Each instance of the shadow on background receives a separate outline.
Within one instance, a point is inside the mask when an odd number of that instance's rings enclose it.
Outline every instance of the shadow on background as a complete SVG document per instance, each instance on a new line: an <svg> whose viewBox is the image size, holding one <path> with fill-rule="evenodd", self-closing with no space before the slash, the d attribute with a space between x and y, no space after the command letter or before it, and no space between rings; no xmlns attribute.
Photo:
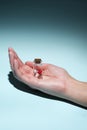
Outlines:
<svg viewBox="0 0 87 130"><path fill-rule="evenodd" d="M8 75L8 79L11 84L17 89L21 90L21 91L25 92L36 95L41 97L50 99L55 100L56 100L68 103L79 107L83 108L87 110L87 108L78 104L74 103L71 101L65 100L67 99L62 99L62 98L50 95L45 93L38 90L33 89L27 85L16 79L13 75L12 71L10 71Z"/></svg>

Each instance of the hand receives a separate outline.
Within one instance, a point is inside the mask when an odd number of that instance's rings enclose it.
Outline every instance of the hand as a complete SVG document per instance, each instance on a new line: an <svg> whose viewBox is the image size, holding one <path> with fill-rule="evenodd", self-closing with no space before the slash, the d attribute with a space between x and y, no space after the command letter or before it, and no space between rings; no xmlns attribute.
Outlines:
<svg viewBox="0 0 87 130"><path fill-rule="evenodd" d="M51 64L41 64L43 65L39 67L42 69L42 74L41 78L36 78L33 73L33 62L28 61L24 63L21 60L17 55L15 51L11 48L8 49L9 55L9 57L11 68L15 77L22 82L23 82L31 87L35 89L38 89L47 93L54 95L59 95L57 94L62 95L60 94L64 92L62 91L65 91L67 84L67 80L68 80L70 76L69 75L64 69Z"/></svg>
<svg viewBox="0 0 87 130"><path fill-rule="evenodd" d="M50 64L43 63L40 67L39 69L43 70L42 71L41 77L35 77L34 75L33 66L33 62L29 61L28 61L24 63L21 60L17 55L15 51L11 48L8 49L9 54L9 58L12 71L15 77L22 82L35 89L37 89L51 95L60 97L66 99L71 100L71 101L87 107L87 82L82 82L77 80L73 78L68 74L66 70L57 66Z"/></svg>

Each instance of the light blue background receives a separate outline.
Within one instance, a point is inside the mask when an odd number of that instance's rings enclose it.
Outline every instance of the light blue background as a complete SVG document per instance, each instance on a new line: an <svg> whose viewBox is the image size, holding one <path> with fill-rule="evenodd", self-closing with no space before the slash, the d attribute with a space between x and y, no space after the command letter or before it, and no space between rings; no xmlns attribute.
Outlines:
<svg viewBox="0 0 87 130"><path fill-rule="evenodd" d="M32 94L26 93L16 89L9 81L8 79L8 75L10 71L10 68L8 56L8 47L13 47L19 56L24 62L28 60L34 61L32 60L36 57L40 57L44 60L42 61L54 64L60 66L64 68L74 77L79 80L87 82L87 44L86 33L81 31L82 30L77 30L69 28L68 30L64 28L54 28L38 26L33 27L14 27L10 27L10 28L6 26L6 27L0 29L0 43L1 47L0 48L0 81L0 130L87 130L87 110L81 108L64 102L48 99L42 97L36 96Z"/></svg>

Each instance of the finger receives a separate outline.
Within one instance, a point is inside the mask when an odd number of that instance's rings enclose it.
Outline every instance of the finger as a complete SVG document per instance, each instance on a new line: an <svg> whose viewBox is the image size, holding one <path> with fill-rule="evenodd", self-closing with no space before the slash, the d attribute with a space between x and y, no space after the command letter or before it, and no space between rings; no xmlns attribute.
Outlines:
<svg viewBox="0 0 87 130"><path fill-rule="evenodd" d="M15 77L19 80L21 80L21 78L23 74L22 70L21 72L20 69L20 68L17 60L15 58L14 63L14 69L13 73Z"/></svg>
<svg viewBox="0 0 87 130"><path fill-rule="evenodd" d="M26 65L23 65L22 67L23 71L27 74L32 74L33 76L33 71L31 67Z"/></svg>
<svg viewBox="0 0 87 130"><path fill-rule="evenodd" d="M48 64L44 63L42 63L39 67L38 65L38 69L45 70L48 68Z"/></svg>
<svg viewBox="0 0 87 130"><path fill-rule="evenodd" d="M48 65L49 64L43 63L39 66L38 67L38 68L43 70L47 69ZM28 61L26 62L24 63L32 68L34 68L34 62Z"/></svg>
<svg viewBox="0 0 87 130"><path fill-rule="evenodd" d="M26 64L24 65L27 65L32 68L33 68L34 64L33 62L29 61L28 61L24 63Z"/></svg>
<svg viewBox="0 0 87 130"><path fill-rule="evenodd" d="M20 58L19 58L17 54L14 50L13 48L8 48L8 52L13 54L15 60L16 59L17 59L20 65L20 67L23 63Z"/></svg>
<svg viewBox="0 0 87 130"><path fill-rule="evenodd" d="M31 73L29 74L26 73L24 68L19 68L19 66L17 60L15 60L14 63L14 73L15 75L14 76L19 80L23 82L33 88L36 88L36 85L38 88L38 79L34 77Z"/></svg>
<svg viewBox="0 0 87 130"><path fill-rule="evenodd" d="M14 69L13 65L14 57L12 53L10 51L9 56L10 66L12 70Z"/></svg>

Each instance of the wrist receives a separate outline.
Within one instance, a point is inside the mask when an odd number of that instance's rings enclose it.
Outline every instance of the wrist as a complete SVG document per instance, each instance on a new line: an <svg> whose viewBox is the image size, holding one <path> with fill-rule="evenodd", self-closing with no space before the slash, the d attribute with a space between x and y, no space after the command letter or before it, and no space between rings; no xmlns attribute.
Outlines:
<svg viewBox="0 0 87 130"><path fill-rule="evenodd" d="M66 87L65 95L66 99L70 100L78 104L85 106L87 106L87 83L86 82L82 82L75 79L71 77L70 77L69 81Z"/></svg>

